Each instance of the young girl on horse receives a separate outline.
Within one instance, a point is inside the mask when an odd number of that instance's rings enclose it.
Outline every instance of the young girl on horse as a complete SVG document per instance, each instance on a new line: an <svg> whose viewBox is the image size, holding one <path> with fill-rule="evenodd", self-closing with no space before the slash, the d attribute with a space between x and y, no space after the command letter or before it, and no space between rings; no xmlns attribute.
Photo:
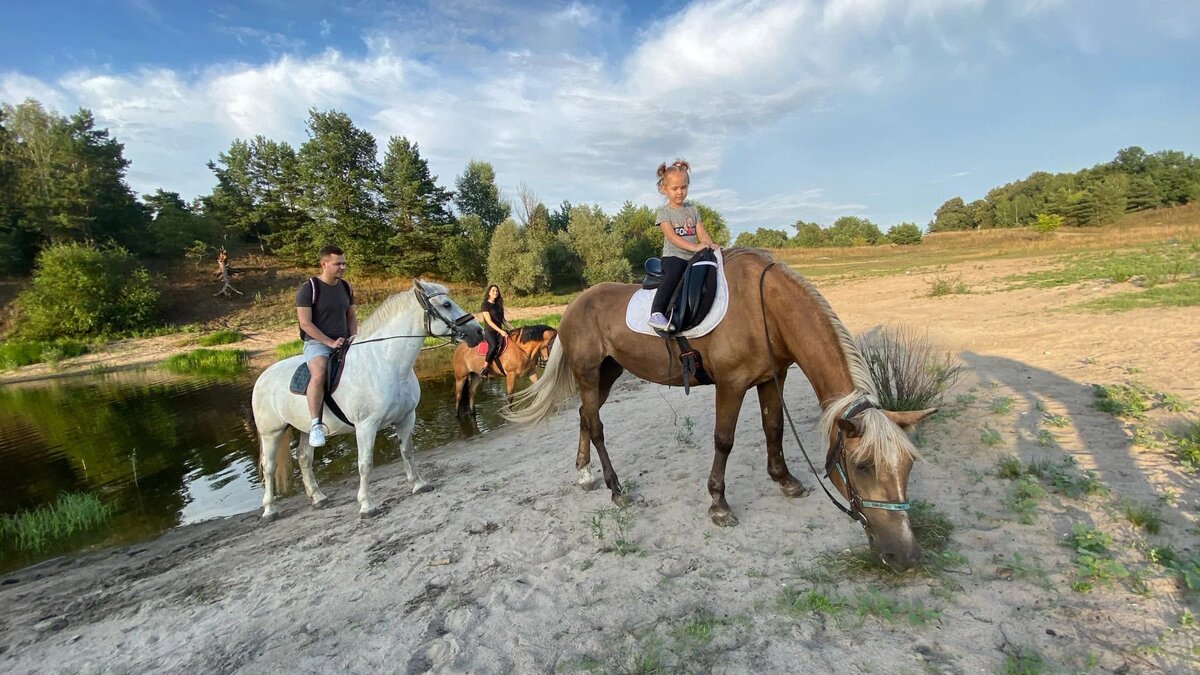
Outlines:
<svg viewBox="0 0 1200 675"><path fill-rule="evenodd" d="M485 339L489 345L484 365L479 374L486 377L490 372L491 365L498 355L502 341L501 334L513 327L505 320L503 302L498 285L492 284L487 287L478 318L483 326ZM497 368L503 373L503 367L497 362Z"/></svg>
<svg viewBox="0 0 1200 675"><path fill-rule="evenodd" d="M661 256L662 268L662 281L655 294L648 323L653 329L671 332L672 328L664 314L689 260L693 254L706 248L715 250L719 248L711 239L702 224L698 210L693 206L684 206L690 183L689 164L680 158L669 166L664 163L657 168L658 191L666 197L667 203L657 210L656 221L664 233L664 242Z"/></svg>

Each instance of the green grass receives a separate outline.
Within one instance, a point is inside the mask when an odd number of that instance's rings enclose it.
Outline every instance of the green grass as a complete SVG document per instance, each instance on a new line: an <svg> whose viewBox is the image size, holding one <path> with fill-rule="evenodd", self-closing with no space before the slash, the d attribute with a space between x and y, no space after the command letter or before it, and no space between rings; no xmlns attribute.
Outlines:
<svg viewBox="0 0 1200 675"><path fill-rule="evenodd" d="M1189 423L1180 433L1170 435L1173 452L1188 470L1197 470L1200 466L1200 421Z"/></svg>
<svg viewBox="0 0 1200 675"><path fill-rule="evenodd" d="M1094 392L1097 399L1094 404L1097 409L1111 414L1115 416L1137 419L1142 419L1151 406L1149 399L1153 397L1153 393L1143 386L1136 383L1115 385L1093 385Z"/></svg>
<svg viewBox="0 0 1200 675"><path fill-rule="evenodd" d="M1068 455L1056 462L1046 459L1036 459L1031 462L1026 470L1027 474L1038 478L1055 492L1076 499L1087 496L1107 494L1107 489L1094 472L1090 471L1081 472L1076 469L1074 459Z"/></svg>
<svg viewBox="0 0 1200 675"><path fill-rule="evenodd" d="M296 339L282 344L275 347L274 352L275 357L280 360L301 354L303 350L303 341L300 339Z"/></svg>
<svg viewBox="0 0 1200 675"><path fill-rule="evenodd" d="M0 516L0 547L22 551L44 551L57 542L79 533L95 529L106 523L111 516L111 509L94 496L86 493L64 493L53 504L29 511L20 511L15 514Z"/></svg>
<svg viewBox="0 0 1200 675"><path fill-rule="evenodd" d="M173 356L166 361L163 366L167 370L176 374L199 375L218 377L228 377L237 375L246 371L247 352L240 350L220 350L198 349L190 352Z"/></svg>
<svg viewBox="0 0 1200 675"><path fill-rule="evenodd" d="M1192 279L1178 283L1153 287L1145 290L1123 293L1082 303L1075 307L1082 309L1104 312L1118 312L1151 307L1189 307L1200 306L1200 279Z"/></svg>
<svg viewBox="0 0 1200 675"><path fill-rule="evenodd" d="M1013 399L1010 397L1000 397L993 400L991 406L991 412L994 414L1007 414L1011 412L1013 408Z"/></svg>
<svg viewBox="0 0 1200 675"><path fill-rule="evenodd" d="M895 599L872 589L852 596L843 596L832 590L828 591L813 589L802 591L786 587L775 599L775 606L778 611L797 620L812 614L818 614L835 618L851 613L859 617L874 616L890 623L903 622L916 626L928 624L940 615L940 610L927 608L920 600L909 601Z"/></svg>
<svg viewBox="0 0 1200 675"><path fill-rule="evenodd" d="M1028 647L1012 647L1010 652L1005 654L1005 661L1002 671L1003 675L1041 675L1052 671L1046 660L1036 649Z"/></svg>
<svg viewBox="0 0 1200 675"><path fill-rule="evenodd" d="M980 439L983 444L987 446L991 446L996 445L1002 442L1002 437L998 430L990 428L985 428L983 432L981 432Z"/></svg>
<svg viewBox="0 0 1200 675"><path fill-rule="evenodd" d="M1134 280L1146 287L1154 287L1160 284L1183 281L1200 273L1200 239L1183 242L1165 242L1156 244L1139 251L1073 254L1061 258L1062 266L1057 269L1012 276L1010 280L1016 288L1031 286L1045 288L1068 285L1088 281L1105 281L1120 283Z"/></svg>
<svg viewBox="0 0 1200 675"><path fill-rule="evenodd" d="M1156 505L1136 502L1127 498L1118 501L1118 507L1127 520L1133 525L1142 529L1151 534L1158 534L1161 530L1163 523L1163 519Z"/></svg>
<svg viewBox="0 0 1200 675"><path fill-rule="evenodd" d="M205 347L236 343L242 341L245 337L239 332L232 329L222 329L215 332L202 336L198 341L200 345Z"/></svg>
<svg viewBox="0 0 1200 675"><path fill-rule="evenodd" d="M1064 544L1075 551L1076 578L1072 583L1072 588L1078 592L1086 592L1092 590L1098 583L1111 584L1114 580L1129 577L1130 573L1126 568L1112 558L1109 552L1113 543L1112 536L1100 530L1078 523L1074 523L1070 534L1066 537Z"/></svg>
<svg viewBox="0 0 1200 675"><path fill-rule="evenodd" d="M1018 521L1024 524L1032 524L1035 520L1037 503L1046 495L1046 491L1032 478L1028 476L1021 476L1014 483L1006 497L1005 503L1008 508L1017 514Z"/></svg>
<svg viewBox="0 0 1200 675"><path fill-rule="evenodd" d="M519 327L533 325L546 325L557 328L561 319L561 313L555 313L532 318L520 319L516 319L509 322L514 327Z"/></svg>
<svg viewBox="0 0 1200 675"><path fill-rule="evenodd" d="M76 340L60 339L51 341L37 341L15 340L0 343L0 370L8 370L43 362L54 364L63 359L86 354L89 350L86 344Z"/></svg>

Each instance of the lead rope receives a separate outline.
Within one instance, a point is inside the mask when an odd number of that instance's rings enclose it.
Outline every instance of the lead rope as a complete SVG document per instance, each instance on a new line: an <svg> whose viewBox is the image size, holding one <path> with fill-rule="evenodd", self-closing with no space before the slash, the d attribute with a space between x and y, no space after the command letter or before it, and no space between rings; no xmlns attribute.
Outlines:
<svg viewBox="0 0 1200 675"><path fill-rule="evenodd" d="M799 436L784 400L783 393L774 365L775 359L770 339L765 310L764 284L767 271L777 263L771 261L763 270L760 276L759 288L760 296L760 309L763 317L764 335L766 342L772 376L783 412L794 437L808 465L819 485L836 507L856 522L865 527L865 522L858 517L851 509L841 504L825 485L810 458Z"/></svg>

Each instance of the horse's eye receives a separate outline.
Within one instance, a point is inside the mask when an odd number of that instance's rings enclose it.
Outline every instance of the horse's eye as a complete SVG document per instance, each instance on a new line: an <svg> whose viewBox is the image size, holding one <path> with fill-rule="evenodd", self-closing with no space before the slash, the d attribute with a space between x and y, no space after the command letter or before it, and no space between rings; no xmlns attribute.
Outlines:
<svg viewBox="0 0 1200 675"><path fill-rule="evenodd" d="M451 308L452 304L448 301L444 301L442 306L447 309Z"/></svg>
<svg viewBox="0 0 1200 675"><path fill-rule="evenodd" d="M866 463L860 463L856 465L856 470L861 473L868 473L872 472L873 468L872 464Z"/></svg>

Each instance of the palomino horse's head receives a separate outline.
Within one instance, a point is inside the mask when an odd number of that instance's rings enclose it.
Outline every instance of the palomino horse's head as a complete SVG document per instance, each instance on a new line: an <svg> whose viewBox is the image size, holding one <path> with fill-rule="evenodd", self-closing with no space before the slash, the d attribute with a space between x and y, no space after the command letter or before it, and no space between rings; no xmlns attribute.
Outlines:
<svg viewBox="0 0 1200 675"><path fill-rule="evenodd" d="M483 331L473 314L466 312L449 297L447 290L444 286L414 279L413 291L418 301L425 312L425 327L427 335L449 337L455 342L462 341L473 347L483 341Z"/></svg>
<svg viewBox="0 0 1200 675"><path fill-rule="evenodd" d="M830 432L830 445L826 461L826 476L848 502L850 514L863 525L871 547L887 565L897 571L907 571L919 561L922 551L914 535L908 515L907 482L917 453L905 431L937 410L898 412L882 410L868 399L852 395L828 407L822 417L822 427Z"/></svg>

